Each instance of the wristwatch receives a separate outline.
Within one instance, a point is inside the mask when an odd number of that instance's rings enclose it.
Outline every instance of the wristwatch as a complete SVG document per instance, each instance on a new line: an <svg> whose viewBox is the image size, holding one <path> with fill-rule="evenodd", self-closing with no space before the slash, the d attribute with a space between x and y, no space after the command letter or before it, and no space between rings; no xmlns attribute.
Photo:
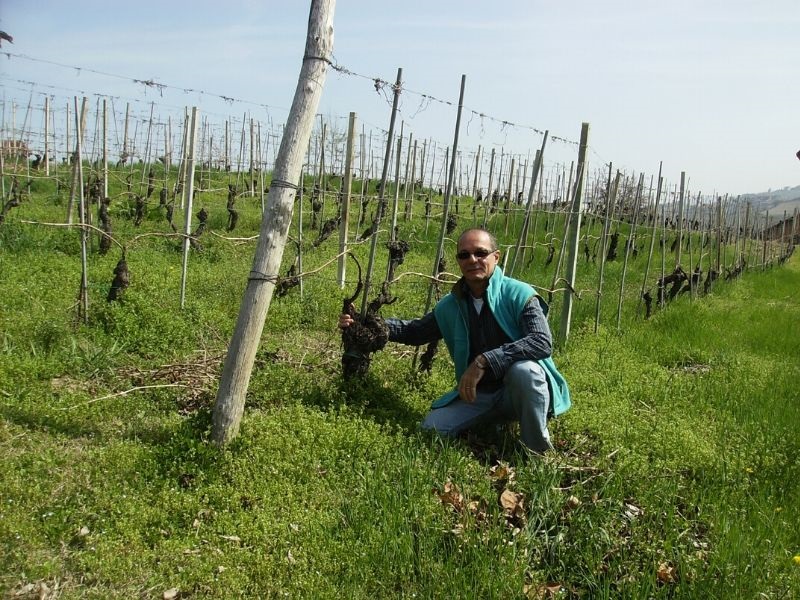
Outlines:
<svg viewBox="0 0 800 600"><path fill-rule="evenodd" d="M485 369L488 367L488 363L487 359L481 354L477 356L476 357L474 361L477 367L481 369Z"/></svg>

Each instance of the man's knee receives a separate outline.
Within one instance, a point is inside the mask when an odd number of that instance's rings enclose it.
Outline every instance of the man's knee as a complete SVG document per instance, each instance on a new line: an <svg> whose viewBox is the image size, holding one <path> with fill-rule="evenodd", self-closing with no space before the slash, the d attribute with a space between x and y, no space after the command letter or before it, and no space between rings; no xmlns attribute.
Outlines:
<svg viewBox="0 0 800 600"><path fill-rule="evenodd" d="M535 361L526 360L516 362L511 365L507 371L505 377L505 384L513 386L536 387L546 384L546 378L544 368Z"/></svg>
<svg viewBox="0 0 800 600"><path fill-rule="evenodd" d="M441 409L434 409L426 415L420 425L420 429L424 430L433 431L444 437L452 437L457 435L460 430L459 425L452 420L445 417Z"/></svg>

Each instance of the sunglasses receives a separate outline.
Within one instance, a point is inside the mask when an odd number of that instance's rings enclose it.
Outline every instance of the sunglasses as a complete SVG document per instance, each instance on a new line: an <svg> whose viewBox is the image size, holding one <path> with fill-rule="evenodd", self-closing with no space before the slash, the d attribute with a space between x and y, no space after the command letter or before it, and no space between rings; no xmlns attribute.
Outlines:
<svg viewBox="0 0 800 600"><path fill-rule="evenodd" d="M465 250L461 250L456 254L456 258L461 261L466 260L473 256L477 259L484 259L491 254L492 254L496 251L480 248L472 252Z"/></svg>

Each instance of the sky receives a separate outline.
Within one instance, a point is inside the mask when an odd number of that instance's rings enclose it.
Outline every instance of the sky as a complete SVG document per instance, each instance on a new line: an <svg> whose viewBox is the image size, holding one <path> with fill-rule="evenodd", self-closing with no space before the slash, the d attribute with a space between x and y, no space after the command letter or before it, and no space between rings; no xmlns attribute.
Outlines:
<svg viewBox="0 0 800 600"><path fill-rule="evenodd" d="M575 160L582 122L589 122L589 161L596 169L608 164L627 173L657 174L661 164L666 181L675 183L685 171L689 189L703 195L756 193L800 184L800 39L800 1L676 0L667 3L636 0L574 1L510 0L504 2L339 0L335 8L333 62L349 72L329 70L318 112L337 130L345 132L347 115L353 110L365 131L388 129L391 105L391 88L374 81L394 82L398 68L404 69L399 118L405 134L436 144L439 152L453 143L461 76L467 77L458 147L466 163L480 145L484 157L492 150L531 158L549 131L544 162L556 169ZM91 0L68 3L59 0L1 0L0 28L15 38L0 48L0 79L4 100L3 123L7 131L15 101L15 125L20 128L27 104L42 105L45 94L61 107L75 95L112 98L116 115L129 103L142 115L155 103L157 110L181 114L185 106L195 106L210 119L223 123L227 115L249 115L274 125L285 120L292 101L303 54L310 2L297 0L210 0L119 3Z"/></svg>

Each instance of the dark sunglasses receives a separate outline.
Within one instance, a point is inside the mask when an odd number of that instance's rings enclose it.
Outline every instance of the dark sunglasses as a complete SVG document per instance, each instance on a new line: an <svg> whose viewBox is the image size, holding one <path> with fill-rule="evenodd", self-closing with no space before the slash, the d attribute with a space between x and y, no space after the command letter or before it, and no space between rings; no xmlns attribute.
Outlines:
<svg viewBox="0 0 800 600"><path fill-rule="evenodd" d="M482 248L480 248L472 252L465 250L460 250L456 255L457 260L466 260L473 256L477 259L484 259L495 251L490 250Z"/></svg>

